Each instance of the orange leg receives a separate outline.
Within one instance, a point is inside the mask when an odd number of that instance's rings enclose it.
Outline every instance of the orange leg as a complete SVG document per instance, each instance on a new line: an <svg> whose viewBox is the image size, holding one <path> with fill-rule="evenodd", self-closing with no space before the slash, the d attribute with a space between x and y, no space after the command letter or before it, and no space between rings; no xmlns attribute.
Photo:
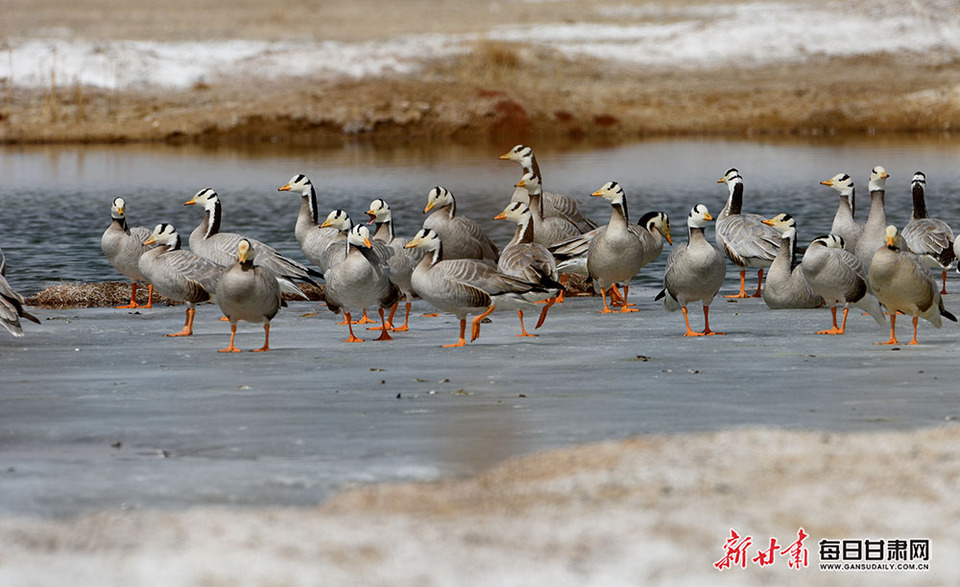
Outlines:
<svg viewBox="0 0 960 587"><path fill-rule="evenodd" d="M147 304L138 307L147 309L152 308L152 299L154 291L154 288L152 284L148 284L148 297Z"/></svg>
<svg viewBox="0 0 960 587"><path fill-rule="evenodd" d="M710 329L709 322L709 306L704 304L703 310L705 321L705 326L703 331L701 334L706 336L715 335L726 335L722 332L715 332Z"/></svg>
<svg viewBox="0 0 960 587"><path fill-rule="evenodd" d="M913 336L912 340L907 345L915 345L919 344L917 340L918 317L914 316L912 320L913 326Z"/></svg>
<svg viewBox="0 0 960 587"><path fill-rule="evenodd" d="M378 341L388 341L393 340L389 333L390 328L388 327L388 323L385 317L383 308L382 307L378 309L381 320L382 326L382 331L380 336L374 340ZM393 306L396 308L396 305Z"/></svg>
<svg viewBox="0 0 960 587"><path fill-rule="evenodd" d="M761 297L761 291L763 280L764 272L762 268L758 270L758 284L756 292L750 297L758 298Z"/></svg>
<svg viewBox="0 0 960 587"><path fill-rule="evenodd" d="M223 349L221 349L217 352L240 352L240 349L236 348L234 344L237 325L232 323L231 326L231 334L229 346Z"/></svg>
<svg viewBox="0 0 960 587"><path fill-rule="evenodd" d="M520 323L521 329L521 333L516 335L518 337L536 337L539 335L528 333L525 329L523 321L523 311L518 309L517 311Z"/></svg>
<svg viewBox="0 0 960 587"><path fill-rule="evenodd" d="M740 274L740 290L738 294L729 295L723 296L726 298L744 298L748 297L745 290L745 279L746 271L741 269Z"/></svg>
<svg viewBox="0 0 960 587"><path fill-rule="evenodd" d="M495 307L492 303L488 309L479 315L475 317L472 321L471 328L471 342L475 340L479 337L480 331L480 327L482 320L494 311Z"/></svg>
<svg viewBox="0 0 960 587"><path fill-rule="evenodd" d="M621 307L620 312L639 312L639 309L633 307L627 302L627 298L629 289L629 284L624 284L623 288L624 292L622 302L623 302Z"/></svg>
<svg viewBox="0 0 960 587"><path fill-rule="evenodd" d="M558 300L559 296L555 297L549 298L542 309L537 323L535 326L535 329L539 329L544 322L548 311L555 303L559 303Z"/></svg>
<svg viewBox="0 0 960 587"><path fill-rule="evenodd" d="M460 336L458 341L459 342L447 345L443 345L443 348L457 347L461 347L466 345L465 334L466 323L466 319L460 319Z"/></svg>
<svg viewBox="0 0 960 587"><path fill-rule="evenodd" d="M358 324L362 324L375 323L375 320L370 319L367 315L367 311L364 307L361 319L358 321L354 323Z"/></svg>
<svg viewBox="0 0 960 587"><path fill-rule="evenodd" d="M610 297L610 307L617 307L623 304L623 297L621 297L617 284L612 284L608 290L608 294Z"/></svg>
<svg viewBox="0 0 960 587"><path fill-rule="evenodd" d="M355 336L352 329L352 325L351 316L349 312L344 312L345 317L344 321L348 327L349 334L349 338L341 342L356 343L363 342L363 340Z"/></svg>
<svg viewBox="0 0 960 587"><path fill-rule="evenodd" d="M842 326L838 327L836 314L837 310L836 306L831 308L832 318L832 328L827 330L818 331L817 334L828 335L841 335L845 333L845 326L849 312L849 308L844 308L843 313Z"/></svg>
<svg viewBox="0 0 960 587"><path fill-rule="evenodd" d="M180 332L164 335L168 337L191 336L193 332L192 327L196 310L194 308L188 307L186 310L186 320L183 328Z"/></svg>
<svg viewBox="0 0 960 587"><path fill-rule="evenodd" d="M555 303L564 303L564 295L565 289L562 289L556 299ZM567 275L560 275L560 283L565 287L568 277Z"/></svg>
<svg viewBox="0 0 960 587"><path fill-rule="evenodd" d="M128 305L118 306L117 305L116 309L126 309L135 308L139 307L136 301L137 283L133 281L131 291L131 299Z"/></svg>
<svg viewBox="0 0 960 587"><path fill-rule="evenodd" d="M947 274L947 270L942 270L942 284L941 295L945 295L948 293L946 289Z"/></svg>
<svg viewBox="0 0 960 587"><path fill-rule="evenodd" d="M267 322L264 324L265 338L264 344L262 348L252 350L252 352L265 352L269 351L269 338L270 324L271 323Z"/></svg>
<svg viewBox="0 0 960 587"><path fill-rule="evenodd" d="M409 330L408 326L408 322L410 315L410 311L413 303L408 300L405 304L406 310L404 322L402 325L393 329L394 332L405 332ZM393 314L391 311L390 321L392 324Z"/></svg>
<svg viewBox="0 0 960 587"><path fill-rule="evenodd" d="M398 306L399 302L396 302L392 307L389 315L385 322L385 324L381 324L381 326L372 326L367 328L367 330L382 330L385 326L392 331L393 327L392 320L395 312Z"/></svg>
<svg viewBox="0 0 960 587"><path fill-rule="evenodd" d="M891 312L890 314L891 330L890 339L884 342L874 343L880 345L894 345L899 344L895 336L895 332L896 312ZM914 337L914 341L911 341L915 343L915 334Z"/></svg>
<svg viewBox="0 0 960 587"><path fill-rule="evenodd" d="M612 311L608 305L607 302L605 289L601 288L601 294L603 301L603 308L600 313L611 313ZM612 293L611 296L612 298Z"/></svg>
<svg viewBox="0 0 960 587"><path fill-rule="evenodd" d="M696 332L691 329L689 323L688 312L686 306L682 306L681 309L685 322L686 327L686 331L684 335L688 337L693 336L702 336L702 333Z"/></svg>

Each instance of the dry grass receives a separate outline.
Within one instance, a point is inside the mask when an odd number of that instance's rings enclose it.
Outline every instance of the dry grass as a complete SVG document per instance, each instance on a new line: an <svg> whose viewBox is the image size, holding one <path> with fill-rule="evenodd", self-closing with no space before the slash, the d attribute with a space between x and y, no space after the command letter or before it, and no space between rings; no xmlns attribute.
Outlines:
<svg viewBox="0 0 960 587"><path fill-rule="evenodd" d="M47 309L57 309L103 307L113 307L127 304L130 299L130 282L115 281L111 282L85 283L75 282L63 283L47 287L24 301L30 306ZM323 289L309 284L300 284L301 289L311 301L323 301ZM181 305L182 302L175 301L155 293L153 302L157 305ZM137 301L142 304L147 303L147 289L141 286L138 290ZM302 299L284 293L284 300L291 301Z"/></svg>

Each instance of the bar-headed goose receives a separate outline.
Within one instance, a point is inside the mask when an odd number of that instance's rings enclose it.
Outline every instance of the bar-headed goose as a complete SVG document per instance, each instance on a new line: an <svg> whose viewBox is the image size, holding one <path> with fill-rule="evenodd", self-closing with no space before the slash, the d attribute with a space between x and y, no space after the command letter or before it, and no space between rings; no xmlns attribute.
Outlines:
<svg viewBox="0 0 960 587"><path fill-rule="evenodd" d="M874 254L878 249L885 246L886 239L885 234L887 223L885 213L885 191L886 181L889 175L882 166L877 166L872 169L869 182L871 201L870 211L859 239L855 250L857 256L864 268L864 274L868 270Z"/></svg>
<svg viewBox="0 0 960 587"><path fill-rule="evenodd" d="M542 194L543 204L543 214L544 218L555 217L560 217L576 225L581 233L597 228L597 223L587 217L581 212L578 201L571 197L543 190ZM521 166L523 174L531 173L537 176L539 184L543 184L543 177L538 163L532 148L519 144L506 153L500 156L500 160L507 160L515 162ZM529 193L525 187L518 185L511 198L511 202L519 201L529 205Z"/></svg>
<svg viewBox="0 0 960 587"><path fill-rule="evenodd" d="M189 251L181 249L181 238L173 225L166 223L162 223L157 225L145 242L146 245L156 245L141 256L139 263L139 269L161 295L187 304L185 323L181 331L165 335L170 337L189 336L193 335L193 325L197 304L214 300L218 281L224 271L223 267Z"/></svg>
<svg viewBox="0 0 960 587"><path fill-rule="evenodd" d="M909 251L918 255L928 267L940 269L942 274L941 294L946 294L946 282L947 272L956 261L956 255L953 248L954 236L952 229L945 221L928 216L925 199L926 176L919 170L912 178L911 185L913 200L913 209L909 220L901 232L901 236Z"/></svg>
<svg viewBox="0 0 960 587"><path fill-rule="evenodd" d="M943 300L934 281L917 255L905 249L901 238L896 227L890 224L885 230L885 246L876 251L868 271L868 279L872 290L890 314L891 332L889 340L877 344L885 345L898 344L895 334L896 312L912 316L913 326L913 337L908 345L918 344L917 339L918 318L922 317L939 329L942 325L941 316L956 322L957 318L944 308Z"/></svg>
<svg viewBox="0 0 960 587"><path fill-rule="evenodd" d="M316 190L309 178L301 173L292 177L289 182L278 188L278 191L288 191L300 194L301 198L301 203L295 226L295 236L305 257L311 262L319 267L322 273L328 268L323 264L323 254L329 244L339 236L339 231L332 228L324 228L319 226L319 215Z"/></svg>
<svg viewBox="0 0 960 587"><path fill-rule="evenodd" d="M4 253L0 249L0 324L15 337L23 337L23 331L19 318L25 318L40 325L40 320L23 309L24 298L10 286L6 279L6 261Z"/></svg>
<svg viewBox="0 0 960 587"><path fill-rule="evenodd" d="M831 309L833 328L817 332L826 335L844 335L850 305L858 307L870 314L880 325L886 324L883 312L876 298L868 290L864 268L856 256L844 248L843 238L830 234L817 237L811 241L803 256L801 264L804 270L804 274L814 292L821 296ZM842 323L838 328L836 314L838 304L843 306L843 318Z"/></svg>
<svg viewBox="0 0 960 587"><path fill-rule="evenodd" d="M503 249L497 267L502 273L520 278L532 283L537 283L547 289L556 290L555 294L545 303L535 328L540 328L550 307L555 303L559 294L563 287L559 281L560 277L554 257L545 246L535 240L535 227L532 220L533 216L528 205L521 202L513 202L493 219L504 219L514 222L517 226L514 237ZM523 308L517 308L521 331L517 336L537 336L526 332L523 321Z"/></svg>
<svg viewBox="0 0 960 587"><path fill-rule="evenodd" d="M460 258L485 260L495 265L499 255L499 249L487 236L478 223L464 216L457 216L456 198L449 190L441 186L436 186L428 192L428 201L423 213L432 213L425 219L422 227L434 230L444 242L445 252L448 259Z"/></svg>
<svg viewBox="0 0 960 587"><path fill-rule="evenodd" d="M118 309L139 308L152 308L153 285L148 285L148 297L147 304L140 306L136 300L138 282L147 282L146 278L140 272L138 266L139 258L148 249L143 243L150 235L151 231L147 228L142 226L130 227L125 216L125 200L121 197L117 197L111 203L111 223L101 237L101 249L107 259L115 269L132 281L131 296L129 304L117 307Z"/></svg>
<svg viewBox="0 0 960 587"><path fill-rule="evenodd" d="M269 269L277 278L283 291L306 298L304 294L292 281L299 281L317 285L314 279L324 277L321 273L281 254L275 249L259 241L233 233L221 232L222 205L218 195L212 188L204 188L183 205L201 205L205 211L203 220L191 233L189 239L190 249L197 254L225 267L235 265L239 241L245 237L249 243L257 252L257 263Z"/></svg>
<svg viewBox="0 0 960 587"><path fill-rule="evenodd" d="M349 332L349 338L343 341L352 343L363 342L352 330L351 313L377 304L381 320L382 328L381 335L375 340L391 340L383 308L390 308L400 299L401 290L389 279L386 261L374 251L368 228L363 225L355 225L348 234L345 246L345 257L327 272L325 297L328 308L335 313L343 312Z"/></svg>
<svg viewBox="0 0 960 587"><path fill-rule="evenodd" d="M542 193L538 177L532 173L525 173L516 185L518 187L525 187L529 193L529 202L528 207L530 211L536 242L548 246L579 236L581 232L576 225L563 217L557 216L549 217L544 215Z"/></svg>
<svg viewBox="0 0 960 587"><path fill-rule="evenodd" d="M832 178L819 182L823 185L831 187L839 192L839 204L833 220L830 232L843 238L846 249L855 254L857 244L863 231L863 224L856 221L855 216L856 207L855 200L855 188L853 178L848 173L839 173Z"/></svg>
<svg viewBox="0 0 960 587"><path fill-rule="evenodd" d="M629 224L626 197L621 185L611 180L590 195L596 197L602 197L611 204L611 215L609 223L600 229L597 234L589 243L587 255L587 271L595 286L600 291L603 301L602 313L612 312L606 300L607 290L618 283L622 283L624 290L622 312L638 311L628 306L627 301L629 282L645 264L649 254Z"/></svg>
<svg viewBox="0 0 960 587"><path fill-rule="evenodd" d="M413 298L415 294L411 282L413 270L424 254L422 249L408 249L404 247L411 239L396 236L391 209L388 203L382 199L377 199L372 201L366 213L370 218L369 223L375 225L375 231L372 237L373 242L382 242L393 250L393 255L386 261L393 272L391 279L400 289L405 299L405 308L406 312L403 324L397 327L392 327L393 332L403 332L408 330L408 322ZM386 321L392 325L394 317L398 304L394 304Z"/></svg>
<svg viewBox="0 0 960 587"><path fill-rule="evenodd" d="M275 275L268 267L254 264L255 255L259 253L250 239L240 238L237 243L236 262L225 270L217 284L216 300L220 308L231 324L231 334L229 346L218 352L237 352L241 351L234 345L238 321L242 320L253 323L263 323L265 336L263 346L253 352L269 351L270 322L284 303L281 297L281 290Z"/></svg>
<svg viewBox="0 0 960 587"><path fill-rule="evenodd" d="M736 168L731 168L716 183L726 183L728 190L728 199L716 219L715 238L718 246L724 253L740 270L740 288L737 294L725 296L731 298L761 297L764 269L771 265L780 244L780 237L776 230L762 223L765 217L755 214L746 214L742 213L743 187L743 179ZM758 284L756 292L751 295L746 293L745 286L746 269L750 267L758 268Z"/></svg>
<svg viewBox="0 0 960 587"><path fill-rule="evenodd" d="M823 298L814 292L804 275L803 268L796 259L797 241L796 221L790 214L782 213L762 222L777 229L781 234L781 243L777 254L767 273L763 294L764 302L772 309L797 309L818 308L824 304Z"/></svg>
<svg viewBox="0 0 960 587"><path fill-rule="evenodd" d="M534 309L533 304L550 296L549 292L537 284L504 274L490 264L474 259L445 259L441 237L433 229L421 229L406 246L410 248L423 248L427 253L414 270L412 281L414 289L425 301L441 310L455 314L460 322L460 336L457 342L445 347L465 346L466 317L470 314L478 314L472 321L471 341L479 337L481 321L496 309L515 309L523 305Z"/></svg>
<svg viewBox="0 0 960 587"><path fill-rule="evenodd" d="M655 299L663 299L663 308L669 311L681 310L686 324L685 336L723 335L724 333L711 331L709 323L709 306L722 285L726 271L724 257L705 237L704 233L706 225L714 219L704 204L696 204L689 213L687 222L688 230L688 242L680 244L673 249L667 259L663 282L664 288ZM690 329L687 307L688 303L702 301L704 317L704 329L700 333Z"/></svg>

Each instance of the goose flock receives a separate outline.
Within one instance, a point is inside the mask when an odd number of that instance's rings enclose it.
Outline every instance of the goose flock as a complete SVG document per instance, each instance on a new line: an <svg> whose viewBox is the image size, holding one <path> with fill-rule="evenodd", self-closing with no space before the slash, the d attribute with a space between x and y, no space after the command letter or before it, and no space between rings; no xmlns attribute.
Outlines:
<svg viewBox="0 0 960 587"><path fill-rule="evenodd" d="M326 308L344 317L349 343L363 342L352 326L369 321L368 310L379 315L377 342L410 329L410 309L414 297L458 318L460 330L455 346L467 345L466 320L472 316L469 342L479 337L481 325L495 310L517 311L521 337L534 337L524 323L524 312L537 312L536 330L543 326L553 305L562 303L566 279L575 274L587 280L601 297L602 313L639 311L628 299L631 280L663 253L664 242L673 246L665 262L661 291L656 297L666 311L682 310L686 336L723 335L710 328L709 307L723 285L728 261L740 269L740 288L732 297L760 297L771 310L830 308L832 325L817 334L843 335L852 305L885 326L890 315L890 337L879 344L896 344L896 314L910 316L914 325L910 344L916 344L919 317L939 328L943 319L957 320L944 306L947 270L955 267L960 246L947 223L928 214L925 197L926 176L918 171L910 184L914 210L902 229L888 224L885 207L887 171L878 165L869 175L870 209L865 222L857 219L854 179L845 172L819 183L839 192L839 204L829 233L816 236L804 248L798 238L798 219L784 211L770 217L746 211L743 176L733 167L716 180L727 187L727 200L715 218L704 203L696 203L687 214L687 242L674 244L669 217L662 211L648 211L631 224L625 187L610 180L589 195L606 200L611 216L604 225L584 215L578 199L544 190L542 172L530 146L518 145L499 158L518 163L523 171L497 220L507 220L516 226L513 238L501 247L487 236L481 225L460 211L452 190L438 185L427 191L423 222L411 238L398 237L390 204L380 197L363 209L370 222L354 224L346 210L331 210L322 222L316 189L306 174L296 174L277 190L302 197L293 233L310 267L249 236L222 231L224 205L215 190L204 187L183 205L201 207L204 216L189 236L186 250L174 225L162 221L152 230L128 225L126 200L117 196L110 205L111 222L101 237L101 250L114 268L131 281L131 301L118 308L150 308L154 291L187 306L183 330L166 336L191 336L198 303L216 303L231 326L230 344L220 352L234 352L238 321L264 324L264 344L256 351L269 351L270 322L285 304L282 293L307 299L299 284L323 284ZM23 334L19 319L38 320L23 309L23 298L5 282L6 261L0 251L0 323L17 337ZM693 329L687 307L699 301L703 310L703 329ZM756 268L759 280L754 293L747 292L746 273ZM136 295L138 284L150 288L146 305L139 306ZM402 324L393 323L401 300L407 309ZM708 241L704 229L715 221L715 244Z"/></svg>

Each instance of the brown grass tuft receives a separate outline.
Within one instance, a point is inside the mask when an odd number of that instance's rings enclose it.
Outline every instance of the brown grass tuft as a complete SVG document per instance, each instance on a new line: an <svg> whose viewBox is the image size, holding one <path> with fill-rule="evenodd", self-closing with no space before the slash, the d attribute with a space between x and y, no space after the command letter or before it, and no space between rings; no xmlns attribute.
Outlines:
<svg viewBox="0 0 960 587"><path fill-rule="evenodd" d="M127 282L116 281L92 283L70 282L57 284L46 288L26 300L27 305L47 309L56 309L106 307L125 305L129 302L131 284ZM300 284L301 288L310 300L319 301L323 299L323 289L309 284ZM155 293L153 300L155 305L181 306L182 302L175 301ZM147 287L138 287L137 303L145 304L147 300ZM300 301L303 299L287 294L282 294L286 301Z"/></svg>

